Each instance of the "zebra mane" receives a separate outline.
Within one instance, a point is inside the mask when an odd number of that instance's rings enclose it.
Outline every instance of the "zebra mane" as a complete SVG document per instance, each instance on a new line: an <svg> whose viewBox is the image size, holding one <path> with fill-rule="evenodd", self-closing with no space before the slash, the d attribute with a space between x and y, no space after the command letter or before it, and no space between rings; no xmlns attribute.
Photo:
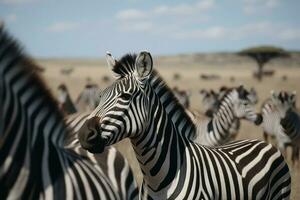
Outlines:
<svg viewBox="0 0 300 200"><path fill-rule="evenodd" d="M135 63L137 55L135 54L127 54L123 56L121 59L117 60L115 65L113 66L112 71L118 75L119 75L119 78L122 78L133 73L135 69Z"/></svg>
<svg viewBox="0 0 300 200"><path fill-rule="evenodd" d="M246 101L248 94L249 96L249 92L244 88L240 86L241 87L236 87L228 88L227 90L220 100L220 102L223 102L226 97L233 91L236 90L238 94L238 97L241 99L245 99Z"/></svg>
<svg viewBox="0 0 300 200"><path fill-rule="evenodd" d="M180 121L178 120L186 120L188 126L189 124L195 130L195 126L193 121L186 111L186 110L176 97L173 92L172 90L167 84L157 71L154 69L151 74L149 78L149 82L152 87L159 98L164 108L166 109L168 105L172 104L173 106L171 110L167 111L169 116L171 116L173 122L175 124L179 123ZM175 113L180 114L174 120L172 117L173 117ZM162 97L162 95L164 99L163 102L161 97Z"/></svg>
<svg viewBox="0 0 300 200"><path fill-rule="evenodd" d="M57 99L53 95L50 90L45 83L44 79L41 76L39 72L41 67L36 64L24 51L22 47L18 43L18 41L11 37L4 29L0 27L0 40L1 46L0 53L0 57L4 57L3 53L10 55L12 59L8 61L11 68L15 67L16 68L23 68L20 70L23 76L30 80L32 86L36 88L43 97L43 99L49 108L49 109L57 111L58 117L62 117L61 118L63 122L63 113L59 111Z"/></svg>

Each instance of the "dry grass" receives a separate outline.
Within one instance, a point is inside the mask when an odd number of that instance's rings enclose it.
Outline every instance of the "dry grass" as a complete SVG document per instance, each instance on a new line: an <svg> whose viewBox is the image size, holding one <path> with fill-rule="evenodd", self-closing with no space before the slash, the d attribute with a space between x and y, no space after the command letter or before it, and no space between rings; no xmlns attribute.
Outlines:
<svg viewBox="0 0 300 200"><path fill-rule="evenodd" d="M267 78L260 83L252 78L253 63L249 62L242 63L238 62L233 64L227 63L219 67L215 64L205 65L195 62L198 59L182 60L179 56L172 58L161 58L156 60L155 67L165 79L171 87L176 86L183 89L187 89L192 92L191 103L193 109L201 110L201 107L198 92L201 88L207 88L218 89L221 85L234 86L239 84L243 84L247 87L255 87L258 93L260 100L258 104L258 109L261 102L270 95L270 90L277 90L282 89L291 91L296 90L300 93L300 68L292 67L281 67L280 64L273 64L272 68L277 70L274 78ZM74 100L86 82L88 77L98 84L102 88L106 87L108 83L103 81L103 76L112 76L104 61L86 60L43 60L39 63L46 68L45 77L54 93L58 85L62 82L66 83ZM141 174L129 141L125 140L116 145L119 150L126 156L132 167L134 169L135 175L139 183L141 182ZM255 138L262 139L262 129L246 122L242 122L241 130L238 139L253 139ZM300 199L300 194L296 192L300 189L300 167L296 168L292 168L289 161L289 165L292 173L292 199ZM221 76L220 80L207 81L198 79L201 73L214 74ZM74 71L69 76L65 76L60 73L61 67L70 67L74 67ZM174 73L180 73L181 77L178 81L173 78ZM282 82L281 76L285 75L289 78ZM236 77L234 82L229 81L231 77ZM300 102L300 98L298 98L298 106Z"/></svg>

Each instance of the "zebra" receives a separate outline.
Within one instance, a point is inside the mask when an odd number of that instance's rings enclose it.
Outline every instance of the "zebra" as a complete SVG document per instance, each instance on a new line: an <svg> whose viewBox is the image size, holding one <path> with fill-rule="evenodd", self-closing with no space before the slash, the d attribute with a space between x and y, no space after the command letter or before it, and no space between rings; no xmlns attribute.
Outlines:
<svg viewBox="0 0 300 200"><path fill-rule="evenodd" d="M263 103L262 108L263 121L262 125L264 132L264 137L266 141L268 135L275 137L279 148L283 153L286 156L286 149L287 145L292 145L292 154L291 159L293 164L299 160L300 136L300 117L296 109L296 93L295 91L291 93L284 91L277 92L271 91L271 98L268 99Z"/></svg>
<svg viewBox="0 0 300 200"><path fill-rule="evenodd" d="M251 87L249 93L248 98L253 102L251 103L257 104L259 100L257 93L255 89L256 88Z"/></svg>
<svg viewBox="0 0 300 200"><path fill-rule="evenodd" d="M110 54L106 55L116 79L111 86L103 90L98 107L91 113L91 117L79 131L78 136L82 147L93 153L102 152L105 146L109 146L125 138L130 139L143 175L143 181L140 190L140 199L289 199L291 187L291 179L288 166L279 150L263 141L253 140L245 140L229 143L223 146L211 147L194 143L190 138L196 133L195 126L183 107L163 80L153 68L153 61L150 53L143 51L137 55L127 54L119 60L115 60Z"/></svg>
<svg viewBox="0 0 300 200"><path fill-rule="evenodd" d="M175 88L174 86L173 91L178 100L184 107L188 109L190 106L190 101L189 99L191 95L189 91L181 90L176 87Z"/></svg>
<svg viewBox="0 0 300 200"><path fill-rule="evenodd" d="M209 90L201 89L199 93L201 97L202 109L205 115L209 118L213 118L214 113L217 113L220 105L221 104L220 102L226 93L229 89L230 88L225 87L221 87L219 91L219 93L217 93L213 90ZM228 128L228 132L226 132L230 135L224 138L227 140L221 140L218 144L224 143L229 140L234 140L236 137L240 128L240 119L236 117L235 117L230 124ZM200 116L202 115L193 111L191 114L192 117L196 119L195 124L197 120L200 125L203 121L208 119Z"/></svg>
<svg viewBox="0 0 300 200"><path fill-rule="evenodd" d="M219 105L218 96L218 94L213 90L211 90L201 89L199 92L201 98L202 110L207 117L212 117L214 112L216 112Z"/></svg>
<svg viewBox="0 0 300 200"><path fill-rule="evenodd" d="M59 106L62 110L62 111L66 113L67 115L76 113L77 111L77 110L71 98L68 90L65 84L60 84L57 89L58 89L58 98Z"/></svg>
<svg viewBox="0 0 300 200"><path fill-rule="evenodd" d="M101 161L110 160L116 163L119 161L110 159L114 152L110 151L102 156L93 156L101 165L95 164L93 160L76 153L71 146L65 149L65 138L73 134L68 132L66 125L63 119L63 114L59 109L56 101L39 74L36 70L36 64L21 49L18 44L2 27L0 31L0 122L0 199L132 199L137 198L138 192L132 175L132 171L128 168L128 173L124 172L123 181L118 184L113 178L113 170L119 170L119 167L110 169L111 165L106 165ZM119 164L125 166L124 160L120 160Z"/></svg>
<svg viewBox="0 0 300 200"><path fill-rule="evenodd" d="M84 108L80 110L82 111L91 111L95 109L99 103L100 99L99 94L102 92L96 84L87 83L89 84L86 84L83 90L79 95L75 103L79 109L80 108L82 107Z"/></svg>
<svg viewBox="0 0 300 200"><path fill-rule="evenodd" d="M206 92L202 90L203 101L207 104L206 107L207 109L209 107L207 105L212 105L215 107L210 108L211 115L207 118L200 118L199 120L197 115L194 115L194 121L197 127L197 133L194 139L197 143L212 146L216 146L224 144L230 140L233 140L237 135L240 125L240 119L245 118L245 119L253 122L258 126L262 121L262 115L255 113L255 105L252 98L253 97L249 98L250 93L241 85L241 86L228 89L227 88L225 93L221 91L219 95L217 95L213 92ZM210 104L207 102L211 100ZM220 95L222 96L219 101ZM203 94L207 93L205 96Z"/></svg>
<svg viewBox="0 0 300 200"><path fill-rule="evenodd" d="M257 92L256 91L254 87L251 87L249 91L248 90L248 95L247 95L249 99L250 99L253 104L257 104L259 99L258 98ZM231 88L225 87L227 86L222 86L221 88L220 86L218 98L220 101L226 93L226 91L227 91Z"/></svg>

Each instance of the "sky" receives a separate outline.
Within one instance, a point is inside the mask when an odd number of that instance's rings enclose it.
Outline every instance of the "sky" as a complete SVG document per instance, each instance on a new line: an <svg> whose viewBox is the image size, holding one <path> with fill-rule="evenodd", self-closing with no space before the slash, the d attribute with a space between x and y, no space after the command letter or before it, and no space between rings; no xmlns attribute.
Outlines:
<svg viewBox="0 0 300 200"><path fill-rule="evenodd" d="M106 51L110 51L115 57L121 56L126 53L138 52L142 50L147 50L155 55L167 55L202 52L213 52L236 51L252 46L261 45L275 45L291 50L300 50L300 0L187 0L183 1L175 0L106 0L91 0L87 1L77 0L0 0L0 19L11 33L21 42L28 53L35 57L51 58L76 57L96 58L105 56Z"/></svg>

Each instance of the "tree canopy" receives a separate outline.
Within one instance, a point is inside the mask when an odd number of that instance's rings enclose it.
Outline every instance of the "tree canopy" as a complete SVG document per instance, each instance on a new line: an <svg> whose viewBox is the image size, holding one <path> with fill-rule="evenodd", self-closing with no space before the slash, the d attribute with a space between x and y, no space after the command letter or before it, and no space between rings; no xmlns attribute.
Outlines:
<svg viewBox="0 0 300 200"><path fill-rule="evenodd" d="M248 56L254 59L258 62L259 65L263 65L269 61L274 58L281 57L286 57L289 55L288 52L281 48L272 46L256 46L258 47L253 47L245 49L239 52L238 54L244 56Z"/></svg>
<svg viewBox="0 0 300 200"><path fill-rule="evenodd" d="M257 62L258 66L258 72L257 77L260 81L261 80L263 75L263 71L262 69L265 64L271 60L275 58L281 57L285 57L289 56L288 52L281 48L272 46L256 46L258 47L253 47L245 49L239 52L238 54L242 56L247 56L253 59Z"/></svg>

